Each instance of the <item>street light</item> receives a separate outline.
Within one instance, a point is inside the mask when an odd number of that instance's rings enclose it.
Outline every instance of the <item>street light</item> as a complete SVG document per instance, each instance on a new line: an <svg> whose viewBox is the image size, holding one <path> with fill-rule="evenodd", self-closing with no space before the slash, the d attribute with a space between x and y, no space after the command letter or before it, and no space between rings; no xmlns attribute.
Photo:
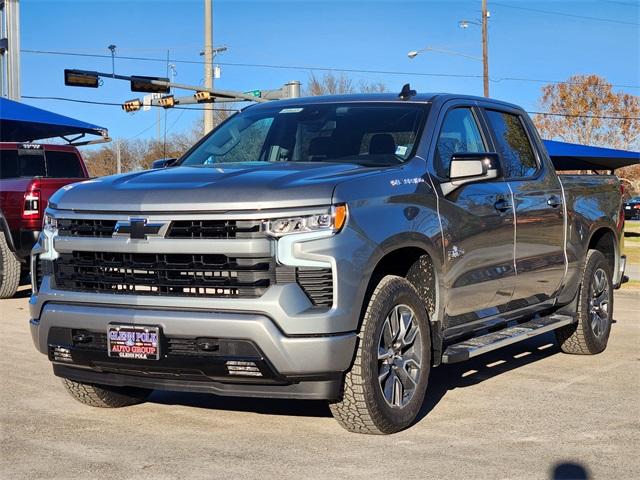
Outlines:
<svg viewBox="0 0 640 480"><path fill-rule="evenodd" d="M415 58L418 55L424 52L430 51L440 53L456 56L459 56L479 61L483 60L481 58L450 50L431 47L429 46L419 50L414 50L407 53L407 56L411 59Z"/></svg>
<svg viewBox="0 0 640 480"><path fill-rule="evenodd" d="M489 80L488 57L488 20L490 16L490 13L487 9L487 0L482 0L482 17L480 21L462 19L458 23L459 27L466 30L472 24L481 26L482 30L482 46L483 54L482 58L483 64L483 78L484 96L489 97Z"/></svg>

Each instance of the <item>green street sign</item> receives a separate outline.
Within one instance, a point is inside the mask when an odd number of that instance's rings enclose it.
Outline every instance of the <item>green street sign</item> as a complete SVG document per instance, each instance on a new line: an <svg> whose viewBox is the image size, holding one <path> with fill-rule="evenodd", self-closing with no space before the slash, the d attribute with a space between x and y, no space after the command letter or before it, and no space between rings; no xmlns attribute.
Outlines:
<svg viewBox="0 0 640 480"><path fill-rule="evenodd" d="M244 94L251 95L255 97L260 98L261 96L261 90L255 90L251 91L243 92Z"/></svg>

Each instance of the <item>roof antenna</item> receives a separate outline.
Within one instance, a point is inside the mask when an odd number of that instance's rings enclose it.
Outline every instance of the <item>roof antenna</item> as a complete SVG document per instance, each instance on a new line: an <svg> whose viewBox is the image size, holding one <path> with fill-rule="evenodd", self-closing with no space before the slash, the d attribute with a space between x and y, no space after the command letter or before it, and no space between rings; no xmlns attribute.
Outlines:
<svg viewBox="0 0 640 480"><path fill-rule="evenodd" d="M407 100L416 95L417 94L416 90L412 90L409 83L408 83L403 86L403 87L398 97L402 100Z"/></svg>

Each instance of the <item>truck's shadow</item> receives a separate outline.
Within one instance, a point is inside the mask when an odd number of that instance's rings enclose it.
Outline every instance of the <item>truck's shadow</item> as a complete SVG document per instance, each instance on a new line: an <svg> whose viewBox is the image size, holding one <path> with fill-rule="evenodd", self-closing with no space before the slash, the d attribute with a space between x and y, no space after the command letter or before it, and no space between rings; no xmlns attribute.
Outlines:
<svg viewBox="0 0 640 480"><path fill-rule="evenodd" d="M445 365L432 370L427 396L417 421L422 420L440 401L450 390L471 386L509 371L557 354L559 350L553 334L546 334L527 341L516 344L459 364ZM182 405L191 407L218 410L243 411L272 415L284 415L318 417L330 417L330 412L325 402L315 401L264 399L221 397L213 395L162 391L155 391L150 398L150 402L168 405Z"/></svg>

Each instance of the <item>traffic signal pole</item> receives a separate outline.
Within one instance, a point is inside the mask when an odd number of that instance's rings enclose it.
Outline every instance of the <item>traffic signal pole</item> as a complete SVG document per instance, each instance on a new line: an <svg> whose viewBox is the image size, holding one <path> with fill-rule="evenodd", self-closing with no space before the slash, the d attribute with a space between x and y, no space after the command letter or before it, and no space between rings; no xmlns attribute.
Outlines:
<svg viewBox="0 0 640 480"><path fill-rule="evenodd" d="M204 80L206 89L213 91L213 59L214 55L213 48L213 0L204 0ZM214 128L213 105L209 103L204 106L204 120L203 135L207 134Z"/></svg>

